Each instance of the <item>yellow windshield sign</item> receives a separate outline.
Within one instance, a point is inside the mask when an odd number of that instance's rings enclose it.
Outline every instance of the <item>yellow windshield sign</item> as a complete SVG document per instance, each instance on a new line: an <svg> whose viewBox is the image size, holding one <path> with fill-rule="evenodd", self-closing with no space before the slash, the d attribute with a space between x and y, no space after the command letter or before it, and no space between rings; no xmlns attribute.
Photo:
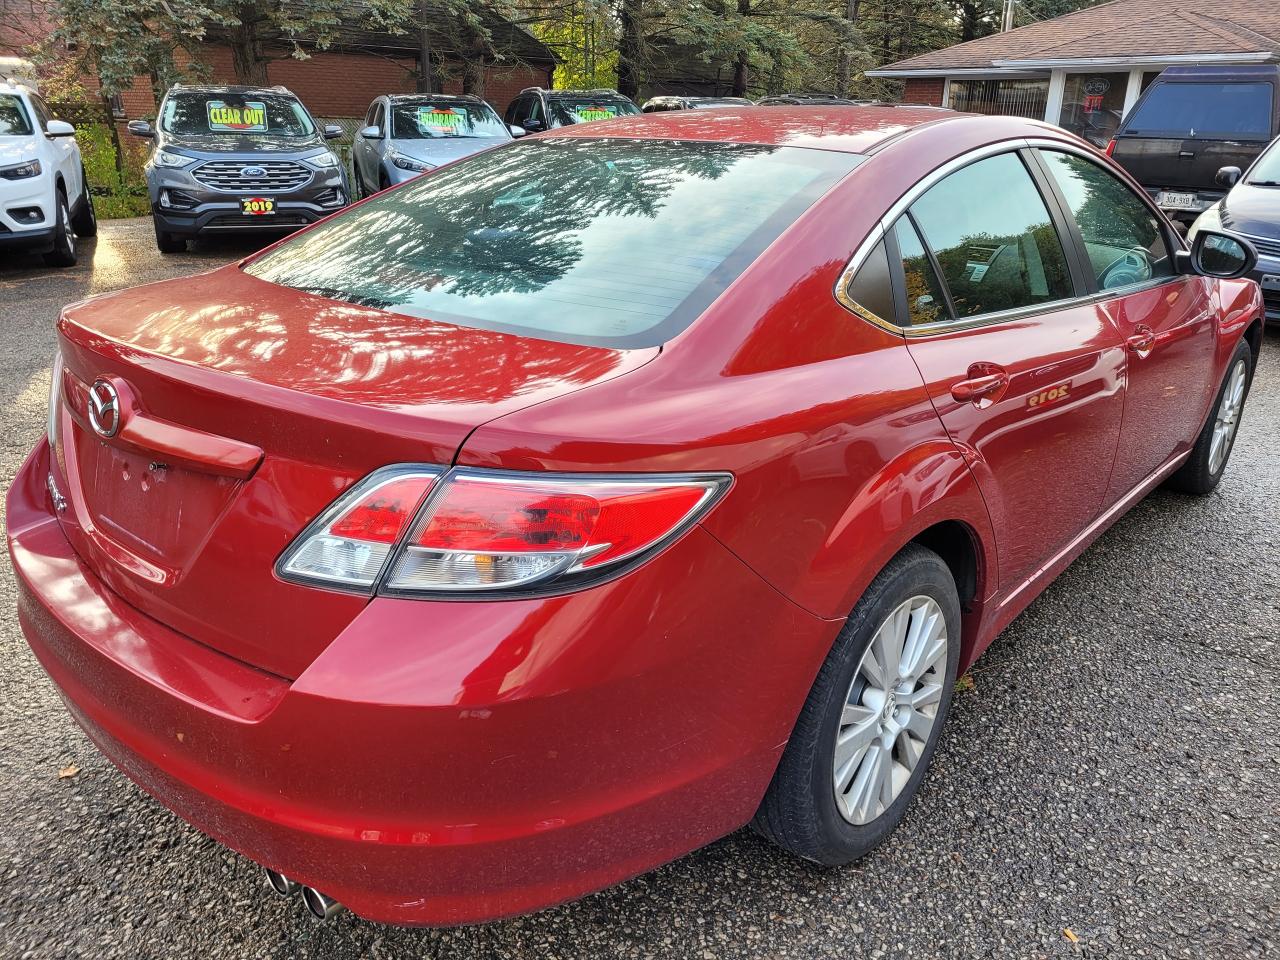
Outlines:
<svg viewBox="0 0 1280 960"><path fill-rule="evenodd" d="M447 108L420 107L418 111L418 125L423 132L431 132L447 135L458 135L464 120L464 116L462 112Z"/></svg>
<svg viewBox="0 0 1280 960"><path fill-rule="evenodd" d="M246 101L240 105L230 105L223 101L211 100L207 102L208 126L211 131L267 131L266 106L263 102Z"/></svg>

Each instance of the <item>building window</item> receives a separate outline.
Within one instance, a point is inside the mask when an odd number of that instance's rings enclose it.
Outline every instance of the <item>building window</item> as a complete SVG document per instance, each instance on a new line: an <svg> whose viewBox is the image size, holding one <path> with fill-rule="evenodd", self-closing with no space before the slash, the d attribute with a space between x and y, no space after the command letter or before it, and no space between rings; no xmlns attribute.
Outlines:
<svg viewBox="0 0 1280 960"><path fill-rule="evenodd" d="M1122 118L1129 76L1128 72L1070 74L1066 76L1059 125L1083 138L1095 146L1105 148L1117 129Z"/></svg>
<svg viewBox="0 0 1280 960"><path fill-rule="evenodd" d="M1039 119L1044 119L1049 84L1047 79L952 79L950 85L950 106L957 111L994 115L1008 115Z"/></svg>
<svg viewBox="0 0 1280 960"><path fill-rule="evenodd" d="M121 94L114 94L109 99L111 112L114 117L121 117L125 116L125 107Z"/></svg>

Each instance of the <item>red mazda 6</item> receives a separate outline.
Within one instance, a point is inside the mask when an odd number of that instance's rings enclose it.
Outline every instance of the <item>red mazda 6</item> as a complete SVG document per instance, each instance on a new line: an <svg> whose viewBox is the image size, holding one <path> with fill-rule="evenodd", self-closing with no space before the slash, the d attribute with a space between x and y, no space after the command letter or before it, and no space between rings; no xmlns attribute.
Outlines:
<svg viewBox="0 0 1280 960"><path fill-rule="evenodd" d="M1086 143L1046 124L917 108L833 107L658 114L559 130L468 158L368 200L235 265L70 305L60 318L47 432L8 491L8 523L23 630L76 720L124 773L195 826L266 867L273 885L325 916L342 908L391 924L457 924L539 909L650 869L749 823L795 855L841 865L883 842L920 788L947 714L955 677L1091 541L1157 484L1203 495L1218 483L1230 453L1260 345L1263 311L1247 243L1203 230L1190 251L1134 182Z"/></svg>

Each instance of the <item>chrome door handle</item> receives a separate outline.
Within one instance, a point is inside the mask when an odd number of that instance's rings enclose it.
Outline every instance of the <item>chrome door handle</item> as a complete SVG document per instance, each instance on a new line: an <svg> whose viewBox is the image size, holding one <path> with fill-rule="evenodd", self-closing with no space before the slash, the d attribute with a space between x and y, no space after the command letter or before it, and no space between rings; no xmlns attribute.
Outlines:
<svg viewBox="0 0 1280 960"><path fill-rule="evenodd" d="M1155 333L1151 328L1144 325L1139 325L1126 341L1129 350L1140 358L1144 358L1150 355L1155 345L1156 339Z"/></svg>

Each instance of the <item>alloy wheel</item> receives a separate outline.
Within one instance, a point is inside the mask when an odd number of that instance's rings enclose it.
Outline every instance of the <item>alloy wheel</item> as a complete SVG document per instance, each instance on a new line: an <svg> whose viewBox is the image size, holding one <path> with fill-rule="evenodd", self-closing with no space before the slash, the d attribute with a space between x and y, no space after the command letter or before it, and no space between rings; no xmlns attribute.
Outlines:
<svg viewBox="0 0 1280 960"><path fill-rule="evenodd" d="M1222 467L1230 450L1238 425L1243 406L1247 379L1246 363L1242 358L1233 368L1215 414L1215 419L1210 447L1209 463L1210 473L1217 474Z"/></svg>
<svg viewBox="0 0 1280 960"><path fill-rule="evenodd" d="M902 793L925 752L936 721L946 675L949 638L943 611L933 598L918 594L899 605L878 628L861 660L848 691L836 735L833 768L833 784L838 807L843 817L853 824L865 825L883 814Z"/></svg>

